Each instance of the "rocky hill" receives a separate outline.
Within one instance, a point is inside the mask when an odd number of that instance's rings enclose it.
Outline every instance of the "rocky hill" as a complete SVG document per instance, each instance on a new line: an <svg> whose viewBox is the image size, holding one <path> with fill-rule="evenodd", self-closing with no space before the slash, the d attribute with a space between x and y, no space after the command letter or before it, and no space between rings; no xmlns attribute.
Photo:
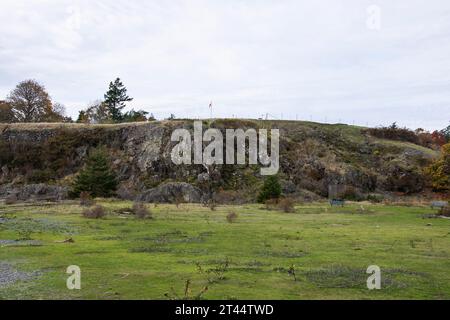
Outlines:
<svg viewBox="0 0 450 320"><path fill-rule="evenodd" d="M264 178L260 174L260 167L255 165L217 165L212 172L207 172L207 167L200 165L174 165L171 159L171 150L176 143L169 141L174 128L193 130L193 120L170 121L109 125L60 124L22 124L0 125L0 197L13 193L25 200L32 198L65 198L74 177L83 165L90 149L105 145L110 155L111 165L120 180L119 197L133 199L137 197L142 200L165 202L181 197L185 201L200 201L205 195L204 182L214 175L213 192L218 201L229 202L254 201ZM220 119L212 121L203 121L203 128L236 129L267 129L276 128L280 130L280 168L279 175L285 194L306 200L327 197L330 185L346 186L345 197L351 199L365 199L368 195L398 192L408 194L418 193L426 189L426 182L421 169L437 156L437 152L411 143L380 139L369 135L364 128L338 124L334 125L295 121L275 121Z"/></svg>

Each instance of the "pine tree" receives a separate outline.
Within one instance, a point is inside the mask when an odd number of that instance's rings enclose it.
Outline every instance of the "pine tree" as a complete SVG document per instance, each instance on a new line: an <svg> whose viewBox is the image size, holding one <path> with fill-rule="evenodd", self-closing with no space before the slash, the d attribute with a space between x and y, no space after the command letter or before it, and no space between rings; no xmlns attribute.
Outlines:
<svg viewBox="0 0 450 320"><path fill-rule="evenodd" d="M261 203L267 200L272 199L277 199L280 197L281 193L281 187L279 182L277 176L268 176L265 181L257 200Z"/></svg>
<svg viewBox="0 0 450 320"><path fill-rule="evenodd" d="M73 197L78 197L81 192L88 192L93 197L109 197L113 195L117 187L117 181L115 175L110 169L105 149L101 148L92 151L87 159L85 167L81 170L79 174L75 179L71 193Z"/></svg>
<svg viewBox="0 0 450 320"><path fill-rule="evenodd" d="M107 105L111 114L111 117L114 122L119 122L123 120L122 110L125 106L125 102L132 101L134 99L127 95L127 89L118 77L114 82L110 82L109 89L104 96L105 102Z"/></svg>

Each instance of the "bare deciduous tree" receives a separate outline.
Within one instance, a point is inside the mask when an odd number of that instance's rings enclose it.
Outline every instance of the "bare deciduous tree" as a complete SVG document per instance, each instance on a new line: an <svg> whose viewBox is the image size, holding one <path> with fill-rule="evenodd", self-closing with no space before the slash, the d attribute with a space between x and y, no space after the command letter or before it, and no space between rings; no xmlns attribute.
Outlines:
<svg viewBox="0 0 450 320"><path fill-rule="evenodd" d="M18 84L14 90L10 94L7 99L7 101L12 107L15 119L18 122L40 122L44 121L53 113L51 99L43 86L34 80L25 80Z"/></svg>
<svg viewBox="0 0 450 320"><path fill-rule="evenodd" d="M45 121L50 122L71 122L72 120L70 117L66 116L66 107L62 104L57 102L52 105L52 109L50 113L47 115Z"/></svg>
<svg viewBox="0 0 450 320"><path fill-rule="evenodd" d="M99 101L95 101L89 105L87 109L80 111L79 116L77 122L84 123L111 123L113 122L111 114L108 107L105 102Z"/></svg>

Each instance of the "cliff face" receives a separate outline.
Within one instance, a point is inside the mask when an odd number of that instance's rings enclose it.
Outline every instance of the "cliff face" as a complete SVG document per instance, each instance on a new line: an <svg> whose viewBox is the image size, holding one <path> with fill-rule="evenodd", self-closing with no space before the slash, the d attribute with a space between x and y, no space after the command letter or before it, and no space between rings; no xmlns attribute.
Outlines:
<svg viewBox="0 0 450 320"><path fill-rule="evenodd" d="M182 181L192 191L184 199L199 198L198 193L204 193L202 182L214 177L213 193L230 198L238 198L249 201L254 199L263 180L258 165L220 165L209 168L202 165L175 165L171 159L171 152L176 143L169 140L175 128L183 128L193 131L193 121L173 121L112 125L41 124L0 125L0 196L19 186L34 184L56 185L60 188L69 187L74 176L83 165L89 150L101 145L106 146L110 154L112 167L120 180L119 196L129 198L156 193L148 190L163 186L165 191L171 193L169 186ZM435 151L413 144L374 138L364 132L364 128L344 125L329 125L305 122L242 120L203 121L204 130L210 127L221 129L268 129L275 128L280 130L280 168L279 173L285 193L304 198L327 197L330 185L346 185L349 198L363 198L369 193L403 192L408 193L420 192L425 186L425 180L421 173L422 169L436 155Z"/></svg>

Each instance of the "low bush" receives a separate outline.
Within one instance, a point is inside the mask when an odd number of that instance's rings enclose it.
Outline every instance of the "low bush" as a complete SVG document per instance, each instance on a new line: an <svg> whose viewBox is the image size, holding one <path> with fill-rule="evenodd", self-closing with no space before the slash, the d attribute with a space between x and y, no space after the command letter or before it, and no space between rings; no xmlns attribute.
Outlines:
<svg viewBox="0 0 450 320"><path fill-rule="evenodd" d="M369 194L367 197L367 201L369 201L373 203L379 203L383 202L384 198L384 196L380 194Z"/></svg>
<svg viewBox="0 0 450 320"><path fill-rule="evenodd" d="M361 201L365 200L365 198L363 194L356 188L352 186L346 186L344 191L343 192L343 193L338 196L339 198L351 201Z"/></svg>
<svg viewBox="0 0 450 320"><path fill-rule="evenodd" d="M132 210L136 218L143 219L151 219L152 217L152 215L150 211L144 204L140 202L137 202L133 204L133 206Z"/></svg>
<svg viewBox="0 0 450 320"><path fill-rule="evenodd" d="M240 204L245 202L245 197L240 192L233 190L220 190L214 194L214 201L215 201L219 204Z"/></svg>
<svg viewBox="0 0 450 320"><path fill-rule="evenodd" d="M439 212L439 215L447 217L450 217L450 206L444 206L446 207L442 207Z"/></svg>
<svg viewBox="0 0 450 320"><path fill-rule="evenodd" d="M55 178L56 174L55 172L50 169L46 168L48 169L39 169L31 170L31 171L27 173L26 178L28 182L33 183L44 183L50 181Z"/></svg>
<svg viewBox="0 0 450 320"><path fill-rule="evenodd" d="M96 205L96 206L86 209L82 212L83 217L91 219L99 219L105 217L107 214L104 208L105 207L99 206L101 205Z"/></svg>
<svg viewBox="0 0 450 320"><path fill-rule="evenodd" d="M184 203L184 198L181 196L179 195L175 197L174 202L177 208L179 208L180 204Z"/></svg>
<svg viewBox="0 0 450 320"><path fill-rule="evenodd" d="M84 191L80 193L80 205L82 206L86 206L90 207L90 206L94 205L94 201L91 196L89 192L86 192Z"/></svg>
<svg viewBox="0 0 450 320"><path fill-rule="evenodd" d="M211 201L208 206L209 207L211 211L216 211L217 207L217 205L215 201Z"/></svg>
<svg viewBox="0 0 450 320"><path fill-rule="evenodd" d="M227 214L226 219L228 223L233 223L237 220L238 216L235 212L231 212Z"/></svg>
<svg viewBox="0 0 450 320"><path fill-rule="evenodd" d="M11 194L7 196L4 203L7 205L12 205L18 202L16 201L18 200L16 194Z"/></svg>
<svg viewBox="0 0 450 320"><path fill-rule="evenodd" d="M278 206L279 209L286 213L291 213L295 212L295 206L294 208L295 203L293 199L289 198L284 198L279 201Z"/></svg>
<svg viewBox="0 0 450 320"><path fill-rule="evenodd" d="M388 139L401 141L412 142L410 143L420 144L419 138L414 131L407 128L398 127L396 123L393 123L391 126L387 127L372 128L365 130L372 136L384 139Z"/></svg>
<svg viewBox="0 0 450 320"><path fill-rule="evenodd" d="M276 209L276 208L278 204L278 199L270 199L265 201L265 209L268 210L272 210Z"/></svg>

